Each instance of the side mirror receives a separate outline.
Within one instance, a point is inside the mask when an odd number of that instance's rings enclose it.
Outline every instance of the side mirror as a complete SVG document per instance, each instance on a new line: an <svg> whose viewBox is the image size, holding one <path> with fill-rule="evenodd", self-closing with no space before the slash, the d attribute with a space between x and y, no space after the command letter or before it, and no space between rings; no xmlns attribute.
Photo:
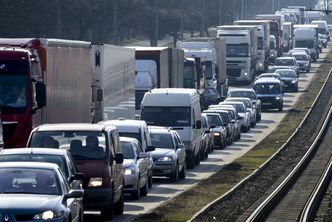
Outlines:
<svg viewBox="0 0 332 222"><path fill-rule="evenodd" d="M124 159L123 153L116 153L115 156L115 160L116 164L122 164Z"/></svg>
<svg viewBox="0 0 332 222"><path fill-rule="evenodd" d="M138 159L143 159L148 157L148 154L146 153L140 152L142 153L139 153Z"/></svg>
<svg viewBox="0 0 332 222"><path fill-rule="evenodd" d="M155 150L155 146L150 145L149 147L148 145L146 152L150 152Z"/></svg>
<svg viewBox="0 0 332 222"><path fill-rule="evenodd" d="M176 148L179 149L185 149L185 145L183 144L178 144Z"/></svg>
<svg viewBox="0 0 332 222"><path fill-rule="evenodd" d="M84 195L84 191L82 190L70 190L69 193L65 194L64 198L65 200L73 198L83 198Z"/></svg>
<svg viewBox="0 0 332 222"><path fill-rule="evenodd" d="M236 121L235 120L231 120L231 123L236 123Z"/></svg>
<svg viewBox="0 0 332 222"><path fill-rule="evenodd" d="M77 173L69 179L71 180L69 181L80 180L82 181L84 178L84 173Z"/></svg>
<svg viewBox="0 0 332 222"><path fill-rule="evenodd" d="M222 125L225 127L226 127L229 125L227 124Z"/></svg>
<svg viewBox="0 0 332 222"><path fill-rule="evenodd" d="M45 106L46 106L46 85L42 82L37 82L35 83L36 91L36 96L37 108L41 108Z"/></svg>
<svg viewBox="0 0 332 222"><path fill-rule="evenodd" d="M202 124L201 120L197 120L195 126L196 129L201 129L202 128Z"/></svg>

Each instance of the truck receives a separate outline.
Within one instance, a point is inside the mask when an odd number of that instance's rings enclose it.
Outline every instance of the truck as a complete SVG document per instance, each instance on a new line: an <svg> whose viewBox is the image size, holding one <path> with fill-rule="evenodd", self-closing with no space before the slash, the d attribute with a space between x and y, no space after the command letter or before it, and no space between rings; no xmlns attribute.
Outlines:
<svg viewBox="0 0 332 222"><path fill-rule="evenodd" d="M313 21L316 20L321 20L321 12L317 11L306 11L305 13L306 23L309 24Z"/></svg>
<svg viewBox="0 0 332 222"><path fill-rule="evenodd" d="M319 57L319 52L318 25L312 24L308 25L294 25L294 47L297 48L308 48L311 58L315 63Z"/></svg>
<svg viewBox="0 0 332 222"><path fill-rule="evenodd" d="M183 80L183 88L193 88L197 89L202 95L204 93L205 79L203 73L204 72L203 67L201 63L201 59L198 57L193 57L195 58L189 57L185 57L184 59Z"/></svg>
<svg viewBox="0 0 332 222"><path fill-rule="evenodd" d="M297 10L297 12L295 12L297 16L298 20L298 23L296 24L305 24L305 15L306 7L304 6L289 6L286 8L293 10Z"/></svg>
<svg viewBox="0 0 332 222"><path fill-rule="evenodd" d="M193 38L183 41L177 42L177 47L184 50L186 57L199 58L203 67L204 71L204 76L205 88L216 88L220 95L226 97L228 90L228 80L226 74L226 40L224 39L206 37L204 38Z"/></svg>
<svg viewBox="0 0 332 222"><path fill-rule="evenodd" d="M283 46L284 52L288 52L292 47L293 39L293 24L290 22L284 22L283 25L283 37L284 41L283 42Z"/></svg>
<svg viewBox="0 0 332 222"><path fill-rule="evenodd" d="M145 93L155 88L183 88L183 81L184 51L180 49L175 48L163 47L127 47L135 50L136 69L135 84L135 113L138 114L140 109L141 102L143 98Z"/></svg>
<svg viewBox="0 0 332 222"><path fill-rule="evenodd" d="M282 54L282 41L283 33L282 28L281 17L280 15L270 14L259 14L261 15L256 15L256 20L269 20L270 22L270 34L274 35L276 40L276 47L278 54L277 56L281 56Z"/></svg>
<svg viewBox="0 0 332 222"><path fill-rule="evenodd" d="M221 37L226 39L227 54L226 55L226 63L227 75L230 83L244 83L248 84L254 79L257 57L257 36L256 27L252 25L252 28L246 29L239 26L236 29L236 26L217 26L217 37Z"/></svg>
<svg viewBox="0 0 332 222"><path fill-rule="evenodd" d="M102 115L100 114L98 119L97 114L104 107L99 105L104 102L107 104L107 97L103 97L103 88L98 85L97 80L101 81L94 73L94 67L91 62L92 56L92 47L90 42L57 39L35 38L7 38L5 39L0 39L0 59L1 63L0 76L1 118L3 122L4 134L4 144L6 148L15 147L25 147L27 140L32 129L40 124L49 123L84 123L97 122ZM121 81L117 84L124 84ZM98 56L104 56L103 53Z"/></svg>
<svg viewBox="0 0 332 222"><path fill-rule="evenodd" d="M256 64L256 71L260 72L264 72L268 70L269 61L270 53L270 44L269 40L270 32L270 24L268 20L240 20L232 22L235 25L256 25L257 27L257 37L258 47L257 51L258 57L259 55L258 61Z"/></svg>

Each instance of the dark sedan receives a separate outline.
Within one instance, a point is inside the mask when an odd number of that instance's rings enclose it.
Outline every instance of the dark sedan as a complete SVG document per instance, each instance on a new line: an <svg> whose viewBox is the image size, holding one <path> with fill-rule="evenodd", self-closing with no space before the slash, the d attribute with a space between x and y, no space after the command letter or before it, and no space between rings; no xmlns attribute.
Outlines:
<svg viewBox="0 0 332 222"><path fill-rule="evenodd" d="M298 79L296 74L294 70L290 69L278 69L274 72L277 73L281 76L283 82L283 86L285 90L290 90L296 92L298 91Z"/></svg>
<svg viewBox="0 0 332 222"><path fill-rule="evenodd" d="M83 190L71 190L61 169L58 165L50 163L18 162L2 162L0 165L0 214L1 216L0 221L8 221L12 222L21 221L47 221L52 222L83 221L83 208L82 204Z"/></svg>
<svg viewBox="0 0 332 222"><path fill-rule="evenodd" d="M203 99L203 106L206 110L208 106L213 104L217 104L223 100L218 92L215 88L207 88L204 90Z"/></svg>

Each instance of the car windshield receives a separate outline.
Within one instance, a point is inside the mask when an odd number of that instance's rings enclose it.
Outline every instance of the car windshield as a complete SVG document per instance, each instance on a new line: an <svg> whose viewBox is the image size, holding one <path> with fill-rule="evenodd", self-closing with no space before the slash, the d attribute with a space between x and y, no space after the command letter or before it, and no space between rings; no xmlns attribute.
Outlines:
<svg viewBox="0 0 332 222"><path fill-rule="evenodd" d="M291 66L295 65L294 62L294 60L292 59L278 59L276 60L274 65L277 66Z"/></svg>
<svg viewBox="0 0 332 222"><path fill-rule="evenodd" d="M238 112L242 113L245 112L244 106L240 104L234 103L227 103L226 101L225 105L232 105L237 111Z"/></svg>
<svg viewBox="0 0 332 222"><path fill-rule="evenodd" d="M213 115L207 115L208 121L210 125L213 124L217 127L219 127L223 125L220 118L217 117L219 116Z"/></svg>
<svg viewBox="0 0 332 222"><path fill-rule="evenodd" d="M174 149L174 145L172 141L172 137L171 134L165 133L155 133L151 132L151 139L152 145L156 147L156 148L173 149Z"/></svg>
<svg viewBox="0 0 332 222"><path fill-rule="evenodd" d="M214 89L210 88L206 88L204 91L204 95L207 96L218 96L218 92Z"/></svg>
<svg viewBox="0 0 332 222"><path fill-rule="evenodd" d="M130 142L122 141L121 142L122 150L124 158L125 159L134 159L135 157L134 150L131 143Z"/></svg>
<svg viewBox="0 0 332 222"><path fill-rule="evenodd" d="M133 138L137 139L140 143L142 143L141 134L138 132L134 133L136 132L123 132L119 131L119 136L122 137L126 137Z"/></svg>
<svg viewBox="0 0 332 222"><path fill-rule="evenodd" d="M30 152L32 153L26 154L6 154L0 155L0 162L45 162L57 164L62 170L68 179L69 175L68 169L66 166L66 161L63 156L58 155L44 154L39 154L33 153L33 151Z"/></svg>
<svg viewBox="0 0 332 222"><path fill-rule="evenodd" d="M252 108L251 103L250 101L242 99L238 99L234 98L236 99L232 99L228 101L237 101L242 102L245 106L247 108Z"/></svg>
<svg viewBox="0 0 332 222"><path fill-rule="evenodd" d="M276 71L276 73L277 73L283 78L296 78L296 74L292 71Z"/></svg>
<svg viewBox="0 0 332 222"><path fill-rule="evenodd" d="M18 166L14 168L4 168L0 169L0 193L5 194L18 194L16 193L25 194L30 194L53 195L61 195L61 189L59 186L57 178L55 173L53 170L45 169L39 169L23 167L19 168Z"/></svg>
<svg viewBox="0 0 332 222"><path fill-rule="evenodd" d="M256 93L261 94L273 94L280 93L280 88L279 84L275 83L263 83L261 84L255 84L254 88L256 92Z"/></svg>
<svg viewBox="0 0 332 222"><path fill-rule="evenodd" d="M243 91L231 91L228 95L228 97L241 97L248 98L252 100L256 100L256 97L255 92Z"/></svg>
<svg viewBox="0 0 332 222"><path fill-rule="evenodd" d="M211 110L212 113L216 113L220 115L221 118L223 123L226 124L230 123L230 119L227 111L223 112L220 112ZM207 114L209 111L208 109Z"/></svg>
<svg viewBox="0 0 332 222"><path fill-rule="evenodd" d="M300 54L293 54L293 57L295 57L297 61L298 60L303 60L307 61L308 59L306 55Z"/></svg>
<svg viewBox="0 0 332 222"><path fill-rule="evenodd" d="M146 106L142 108L141 117L142 120L145 120L148 125L166 126L190 126L191 124L191 111L190 107L152 107Z"/></svg>
<svg viewBox="0 0 332 222"><path fill-rule="evenodd" d="M196 75L195 64L192 62L186 62L184 63L183 74L183 80L184 88L197 88L195 87L196 81Z"/></svg>
<svg viewBox="0 0 332 222"><path fill-rule="evenodd" d="M103 132L91 131L41 131L33 133L31 141L29 147L58 148L69 150L74 159L83 159L87 160L91 159L96 160L100 159L105 159L106 155L106 136Z"/></svg>
<svg viewBox="0 0 332 222"><path fill-rule="evenodd" d="M213 77L213 71L212 62L210 61L206 61L202 62L202 65L206 66L205 67L205 78L208 79L212 79Z"/></svg>

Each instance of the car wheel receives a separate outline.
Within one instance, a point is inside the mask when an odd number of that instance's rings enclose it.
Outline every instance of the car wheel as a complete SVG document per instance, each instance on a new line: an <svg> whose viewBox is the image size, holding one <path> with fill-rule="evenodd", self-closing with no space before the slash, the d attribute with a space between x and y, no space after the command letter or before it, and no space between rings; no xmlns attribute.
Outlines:
<svg viewBox="0 0 332 222"><path fill-rule="evenodd" d="M140 192L142 196L147 196L148 192L148 178L145 184L141 189Z"/></svg>
<svg viewBox="0 0 332 222"><path fill-rule="evenodd" d="M283 105L280 105L278 110L279 110L280 113L283 109Z"/></svg>
<svg viewBox="0 0 332 222"><path fill-rule="evenodd" d="M83 222L84 215L83 210L83 209L80 210L79 220L77 221L82 222Z"/></svg>
<svg viewBox="0 0 332 222"><path fill-rule="evenodd" d="M200 165L200 159L201 161L200 157L199 152L195 157L195 165Z"/></svg>
<svg viewBox="0 0 332 222"><path fill-rule="evenodd" d="M120 199L114 204L114 214L121 215L123 214L124 208L124 197L123 190L122 190Z"/></svg>
<svg viewBox="0 0 332 222"><path fill-rule="evenodd" d="M188 156L187 157L187 164L189 169L193 169L195 166L195 157L194 152L192 152L190 151Z"/></svg>
<svg viewBox="0 0 332 222"><path fill-rule="evenodd" d="M114 212L112 211L114 210L113 205L114 192L114 188L113 187L113 191L111 195L112 195L110 203L105 208L101 209L101 215L104 219L108 220L112 220Z"/></svg>
<svg viewBox="0 0 332 222"><path fill-rule="evenodd" d="M177 162L175 169L175 170L171 176L170 179L172 182L177 182L179 178L179 167Z"/></svg>
<svg viewBox="0 0 332 222"><path fill-rule="evenodd" d="M148 178L148 187L151 188L153 184L152 172L150 171Z"/></svg>
<svg viewBox="0 0 332 222"><path fill-rule="evenodd" d="M204 160L205 159L209 158L208 157L208 153L210 152L208 152L210 148L208 147L205 152Z"/></svg>
<svg viewBox="0 0 332 222"><path fill-rule="evenodd" d="M139 199L141 195L140 190L141 190L140 187L140 176L137 181L137 187L135 191L131 194L132 199L136 199L135 200Z"/></svg>
<svg viewBox="0 0 332 222"><path fill-rule="evenodd" d="M179 178L181 179L185 179L186 177L186 165L185 163L180 173L179 174Z"/></svg>

